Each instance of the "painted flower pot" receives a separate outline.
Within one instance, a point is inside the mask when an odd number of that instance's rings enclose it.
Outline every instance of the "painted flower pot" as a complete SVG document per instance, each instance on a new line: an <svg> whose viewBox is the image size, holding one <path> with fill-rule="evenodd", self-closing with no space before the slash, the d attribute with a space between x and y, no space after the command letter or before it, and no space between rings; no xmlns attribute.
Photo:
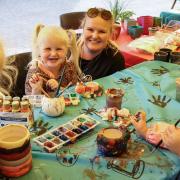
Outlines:
<svg viewBox="0 0 180 180"><path fill-rule="evenodd" d="M154 55L154 60L161 61L168 62L168 53L167 52L159 51L160 52L155 52Z"/></svg>
<svg viewBox="0 0 180 180"><path fill-rule="evenodd" d="M124 22L124 30L128 35L128 27L131 26L136 26L137 25L137 21L134 19L126 19Z"/></svg>
<svg viewBox="0 0 180 180"><path fill-rule="evenodd" d="M171 52L170 57L171 63L180 64L180 52Z"/></svg>
<svg viewBox="0 0 180 180"><path fill-rule="evenodd" d="M43 97L42 102L42 110L46 115L54 117L61 115L64 112L65 108L65 101L63 96L61 96L57 98L53 98Z"/></svg>
<svg viewBox="0 0 180 180"><path fill-rule="evenodd" d="M116 128L111 127L109 128L105 128L100 131L97 136L97 145L99 153L101 153L101 155L108 156L116 156L121 155L124 151L125 153L127 149L127 145L129 138L130 140L130 134L126 127Z"/></svg>
<svg viewBox="0 0 180 180"><path fill-rule="evenodd" d="M128 29L128 33L131 37L133 39L137 38L141 36L143 32L143 27L141 26L129 26Z"/></svg>
<svg viewBox="0 0 180 180"><path fill-rule="evenodd" d="M138 24L143 27L143 33L144 35L148 35L149 31L148 30L149 27L153 27L153 17L151 16L141 16L137 18Z"/></svg>
<svg viewBox="0 0 180 180"><path fill-rule="evenodd" d="M120 24L115 24L114 23L113 28L111 36L112 41L113 40L117 40L119 36L121 31L121 27Z"/></svg>

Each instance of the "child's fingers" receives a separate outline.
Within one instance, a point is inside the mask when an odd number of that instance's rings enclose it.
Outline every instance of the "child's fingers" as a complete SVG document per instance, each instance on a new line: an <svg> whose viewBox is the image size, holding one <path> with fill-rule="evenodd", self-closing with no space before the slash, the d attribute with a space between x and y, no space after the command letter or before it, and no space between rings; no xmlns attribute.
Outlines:
<svg viewBox="0 0 180 180"><path fill-rule="evenodd" d="M146 112L142 111L141 114L141 119L144 121L146 121Z"/></svg>
<svg viewBox="0 0 180 180"><path fill-rule="evenodd" d="M32 80L33 78L36 82L37 81L39 80L39 76L37 74L33 74L32 76Z"/></svg>
<svg viewBox="0 0 180 180"><path fill-rule="evenodd" d="M136 127L137 127L138 123L135 118L131 117L130 116L130 120L132 124Z"/></svg>

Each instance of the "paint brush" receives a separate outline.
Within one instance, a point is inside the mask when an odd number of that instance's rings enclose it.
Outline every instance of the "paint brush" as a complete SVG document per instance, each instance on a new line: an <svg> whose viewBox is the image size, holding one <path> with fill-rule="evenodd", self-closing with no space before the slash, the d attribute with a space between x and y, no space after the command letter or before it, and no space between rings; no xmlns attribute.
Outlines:
<svg viewBox="0 0 180 180"><path fill-rule="evenodd" d="M55 97L57 97L61 96L72 84L72 82L69 82L69 84Z"/></svg>
<svg viewBox="0 0 180 180"><path fill-rule="evenodd" d="M66 66L66 64L65 64L61 74L61 76L58 83L58 87L55 94L55 97L57 97L60 89L63 78Z"/></svg>

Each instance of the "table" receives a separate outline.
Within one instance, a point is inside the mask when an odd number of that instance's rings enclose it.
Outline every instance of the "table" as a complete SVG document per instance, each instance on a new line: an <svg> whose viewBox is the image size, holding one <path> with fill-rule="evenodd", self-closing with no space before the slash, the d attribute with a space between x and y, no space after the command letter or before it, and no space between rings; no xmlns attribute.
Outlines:
<svg viewBox="0 0 180 180"><path fill-rule="evenodd" d="M150 155L148 155L153 146L134 134L132 134L133 146L128 149L129 156L113 158L104 157L97 153L96 140L97 132L104 127L112 125L106 121L102 121L100 117L95 114L89 116L92 116L101 123L93 131L79 139L76 143L65 146L57 152L57 158L55 153L46 153L41 151L40 147L32 143L33 167L29 173L17 179L26 179L41 180L50 179L54 180L59 179L79 179L113 179L130 179L127 174L124 175L120 167L124 168L129 171L131 170L137 159L141 159L145 164L144 171L141 163L140 165L140 172L143 172L140 179L145 180L149 180L156 179L160 180L165 179L174 179L180 169L180 157L179 157L167 150L160 149ZM147 113L148 118L153 117L152 122L161 121L165 121L173 124L180 116L180 102L175 101L175 78L180 77L180 67L179 65L156 61L147 61L126 69L109 76L96 80L106 89L110 87L119 88L123 88L125 91L125 95L123 99L122 107L128 108L132 114L143 108ZM97 110L104 107L105 103L105 95L104 95L95 99L81 99L80 106L68 107L66 109L64 115L56 118L48 117L41 113L41 109L35 109L35 119L42 118L44 123L49 122L51 126L56 127L79 115L83 108L93 107ZM138 152L141 146L144 150L144 154ZM157 100L159 105L154 101L152 95Z"/></svg>
<svg viewBox="0 0 180 180"><path fill-rule="evenodd" d="M132 49L130 49L127 45L133 40L122 27L120 35L116 41L117 45L118 43L119 49L123 55L125 59L125 65L126 67L130 67L139 63L146 61L152 60L154 58L152 54L150 54L140 53L136 51L137 52L132 51Z"/></svg>

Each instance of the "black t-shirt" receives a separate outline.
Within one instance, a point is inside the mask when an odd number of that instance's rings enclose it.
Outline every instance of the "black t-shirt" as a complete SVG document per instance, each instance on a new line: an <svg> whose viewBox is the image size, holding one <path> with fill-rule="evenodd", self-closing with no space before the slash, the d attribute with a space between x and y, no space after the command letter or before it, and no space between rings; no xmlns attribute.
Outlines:
<svg viewBox="0 0 180 180"><path fill-rule="evenodd" d="M85 75L91 75L94 81L94 79L96 79L104 77L112 74L116 72L124 69L125 67L124 56L118 51L115 55L116 49L112 49L111 47L107 47L98 55L92 60L87 60L80 58L80 67L82 71Z"/></svg>

